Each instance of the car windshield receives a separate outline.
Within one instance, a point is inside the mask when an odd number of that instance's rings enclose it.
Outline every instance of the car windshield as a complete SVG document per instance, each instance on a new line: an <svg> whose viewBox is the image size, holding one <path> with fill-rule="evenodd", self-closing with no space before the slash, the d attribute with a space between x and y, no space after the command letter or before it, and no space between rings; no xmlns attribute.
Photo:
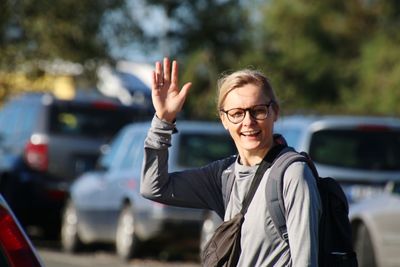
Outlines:
<svg viewBox="0 0 400 267"><path fill-rule="evenodd" d="M400 195L400 182L398 181L396 182L395 183L393 189L393 193Z"/></svg>
<svg viewBox="0 0 400 267"><path fill-rule="evenodd" d="M317 163L358 169L390 171L391 170L400 170L400 133L397 131L371 130L342 130L322 130L313 134L311 141L309 154L313 160Z"/></svg>
<svg viewBox="0 0 400 267"><path fill-rule="evenodd" d="M186 134L182 133L180 139L179 145L179 149L178 164L185 167L198 167L203 166L213 161L221 159L228 156L236 154L236 148L232 140L225 134Z"/></svg>
<svg viewBox="0 0 400 267"><path fill-rule="evenodd" d="M85 106L59 105L52 108L50 128L50 133L65 135L110 138L123 126L133 121L134 118L139 116L137 111L128 109L114 108L98 108L89 105Z"/></svg>

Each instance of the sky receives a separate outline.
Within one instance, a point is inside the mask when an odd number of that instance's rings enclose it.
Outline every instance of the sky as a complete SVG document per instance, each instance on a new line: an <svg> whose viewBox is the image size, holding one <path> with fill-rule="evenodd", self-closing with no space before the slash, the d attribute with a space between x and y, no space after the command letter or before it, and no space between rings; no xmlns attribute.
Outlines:
<svg viewBox="0 0 400 267"><path fill-rule="evenodd" d="M155 6L151 7L145 5L145 1L141 0L129 0L129 5L132 11L132 16L135 21L139 22L148 35L155 36L164 36L168 28L167 17L163 9ZM141 44L135 43L126 47L118 47L115 43L111 51L114 58L137 62L147 63L150 64L158 60L162 59L163 55L168 54L168 45L158 45L159 48L146 54L143 51L142 46L147 44Z"/></svg>

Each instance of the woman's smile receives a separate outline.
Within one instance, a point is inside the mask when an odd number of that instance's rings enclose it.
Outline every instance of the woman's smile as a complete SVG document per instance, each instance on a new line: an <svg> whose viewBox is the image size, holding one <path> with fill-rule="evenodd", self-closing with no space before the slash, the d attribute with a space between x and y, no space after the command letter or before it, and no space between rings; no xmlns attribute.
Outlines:
<svg viewBox="0 0 400 267"><path fill-rule="evenodd" d="M259 130L249 130L245 131L242 131L241 134L242 136L249 137L256 137L262 132Z"/></svg>

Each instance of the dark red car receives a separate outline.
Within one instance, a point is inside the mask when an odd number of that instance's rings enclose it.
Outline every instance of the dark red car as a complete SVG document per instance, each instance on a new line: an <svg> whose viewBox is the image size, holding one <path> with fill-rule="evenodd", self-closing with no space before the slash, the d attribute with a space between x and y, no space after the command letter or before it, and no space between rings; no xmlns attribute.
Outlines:
<svg viewBox="0 0 400 267"><path fill-rule="evenodd" d="M44 267L44 266L32 244L20 225L10 208L2 196L0 194L0 266L5 267L17 267L21 266L28 267Z"/></svg>

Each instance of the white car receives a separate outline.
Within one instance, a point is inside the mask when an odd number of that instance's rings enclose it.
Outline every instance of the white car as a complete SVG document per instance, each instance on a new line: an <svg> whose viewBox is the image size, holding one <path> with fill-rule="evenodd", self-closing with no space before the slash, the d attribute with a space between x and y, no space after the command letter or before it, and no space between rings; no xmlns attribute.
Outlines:
<svg viewBox="0 0 400 267"><path fill-rule="evenodd" d="M350 206L350 218L353 229L353 233L355 249L358 256L359 265L363 267L389 267L400 266L400 182L389 182L386 188L385 192L362 200Z"/></svg>
<svg viewBox="0 0 400 267"><path fill-rule="evenodd" d="M86 173L79 177L73 184L70 190L70 197L63 214L61 237L63 247L66 251L73 252L78 250L82 245L100 241L114 243L119 256L124 259L128 259L136 255L141 243L149 240L167 238L176 242L178 236L190 236L198 239L203 218L203 210L182 208L169 206L154 202L142 197L139 192L141 171L143 162L144 142L151 123L137 123L125 127L115 138L108 151L100 158L98 170ZM169 149L169 170L173 171L206 165L212 161L232 155L236 150L227 133L220 123L214 122L201 122L179 121L177 125L178 133L172 136L172 145Z"/></svg>

